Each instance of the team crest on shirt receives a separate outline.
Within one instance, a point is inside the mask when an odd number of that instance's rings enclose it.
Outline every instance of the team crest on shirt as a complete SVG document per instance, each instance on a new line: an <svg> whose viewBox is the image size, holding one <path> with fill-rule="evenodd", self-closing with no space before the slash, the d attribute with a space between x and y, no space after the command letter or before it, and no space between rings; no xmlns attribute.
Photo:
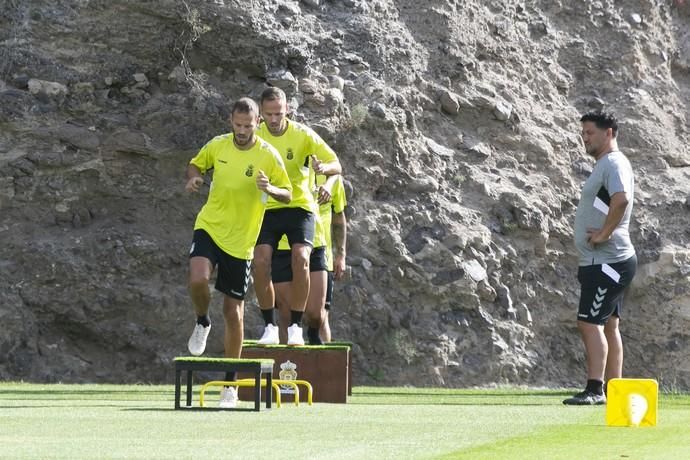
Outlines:
<svg viewBox="0 0 690 460"><path fill-rule="evenodd" d="M287 151L287 158L288 160L292 160L294 157L293 150L290 148L288 148Z"/></svg>
<svg viewBox="0 0 690 460"><path fill-rule="evenodd" d="M248 177L252 177L253 175L253 166L251 163L247 168L245 172L245 175Z"/></svg>

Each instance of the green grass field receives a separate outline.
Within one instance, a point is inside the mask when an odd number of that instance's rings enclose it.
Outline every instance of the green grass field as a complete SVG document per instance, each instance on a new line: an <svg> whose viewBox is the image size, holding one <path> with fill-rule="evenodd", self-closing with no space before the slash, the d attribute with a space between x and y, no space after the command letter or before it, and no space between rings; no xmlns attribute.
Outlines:
<svg viewBox="0 0 690 460"><path fill-rule="evenodd" d="M605 426L605 407L565 407L560 401L571 392L524 389L468 390L356 387L348 404L283 405L280 409L259 412L174 411L173 386L65 385L48 385L0 383L0 459L108 459L112 458L231 459L387 459L482 459L518 458L523 459L595 458L602 459L690 458L690 396L674 394L660 396L658 426L642 428L617 428ZM219 393L209 391L209 403L216 403Z"/></svg>

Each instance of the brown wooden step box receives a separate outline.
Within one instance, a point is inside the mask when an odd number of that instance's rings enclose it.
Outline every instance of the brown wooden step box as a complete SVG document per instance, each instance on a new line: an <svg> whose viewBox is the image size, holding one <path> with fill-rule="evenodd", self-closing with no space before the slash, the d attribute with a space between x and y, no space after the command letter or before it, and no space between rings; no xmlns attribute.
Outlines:
<svg viewBox="0 0 690 460"><path fill-rule="evenodd" d="M313 386L313 402L338 403L346 403L350 388L349 380L350 372L350 345L308 345L297 347L289 347L285 345L276 345L262 346L244 342L241 358L246 359L256 359L269 358L274 360L273 379L281 379L281 364L288 362L296 364L294 379L308 381ZM239 400L253 400L253 393L251 388L239 388ZM294 402L294 395L281 391L281 398L283 403ZM300 387L300 402L307 402L307 390Z"/></svg>

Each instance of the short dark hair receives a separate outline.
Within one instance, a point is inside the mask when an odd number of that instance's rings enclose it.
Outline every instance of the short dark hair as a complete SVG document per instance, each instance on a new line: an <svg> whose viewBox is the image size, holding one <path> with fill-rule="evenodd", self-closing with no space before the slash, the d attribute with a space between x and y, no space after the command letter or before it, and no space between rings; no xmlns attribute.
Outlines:
<svg viewBox="0 0 690 460"><path fill-rule="evenodd" d="M248 97L243 97L236 101L233 106L231 112L232 114L239 113L243 113L252 114L258 116L259 112L258 106L254 100Z"/></svg>
<svg viewBox="0 0 690 460"><path fill-rule="evenodd" d="M599 111L592 111L585 114L581 117L580 122L593 122L597 128L604 130L611 128L612 130L613 137L616 137L618 129L618 122L614 114L609 112Z"/></svg>
<svg viewBox="0 0 690 460"><path fill-rule="evenodd" d="M266 101L279 100L288 101L285 92L281 89L277 87L269 87L263 91L260 98L260 103L262 104Z"/></svg>

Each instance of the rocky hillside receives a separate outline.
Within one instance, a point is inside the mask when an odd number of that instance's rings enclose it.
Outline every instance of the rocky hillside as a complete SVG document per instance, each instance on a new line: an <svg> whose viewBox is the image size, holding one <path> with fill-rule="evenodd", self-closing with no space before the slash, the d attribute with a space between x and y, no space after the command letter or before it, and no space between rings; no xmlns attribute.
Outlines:
<svg viewBox="0 0 690 460"><path fill-rule="evenodd" d="M584 352L574 324L578 291L572 224L581 184L593 166L579 141L579 114L594 107L615 111L621 120L619 143L634 165L638 184L632 230L641 265L624 312L627 376L657 377L666 388L690 389L690 148L690 6L679 0L524 1L300 0L247 1L5 0L0 9L0 366L0 380L170 382L172 357L184 352L194 319L186 291L187 254L194 218L205 197L184 194L184 166L206 140L229 129L225 121L231 101L245 95L257 96L268 83L287 90L295 117L313 126L340 154L348 181L351 279L337 285L332 316L335 338L355 341L355 383L462 386L509 383L536 385L580 384L584 375ZM257 336L261 318L250 300L246 317L247 337ZM212 331L210 352L221 352L221 326ZM215 295L211 315L220 326L220 298Z"/></svg>

